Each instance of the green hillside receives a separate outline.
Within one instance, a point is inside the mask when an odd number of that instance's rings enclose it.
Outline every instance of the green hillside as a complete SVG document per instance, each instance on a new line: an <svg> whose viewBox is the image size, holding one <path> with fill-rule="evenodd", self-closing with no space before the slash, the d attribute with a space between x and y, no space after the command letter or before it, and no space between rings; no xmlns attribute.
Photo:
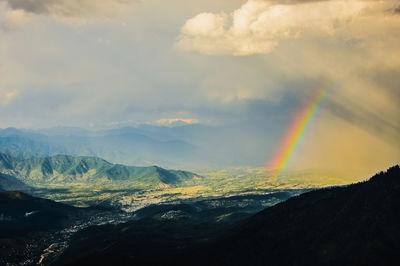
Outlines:
<svg viewBox="0 0 400 266"><path fill-rule="evenodd" d="M83 184L87 185L110 184L135 184L141 187L149 187L151 188L188 185L193 184L197 178L196 174L190 172L174 170L167 170L156 166L144 167L136 167L110 163L100 158L87 156L77 157L66 155L58 155L47 157L36 157L29 159L18 159L5 154L0 154L0 173L15 177L29 185L36 186L40 186L52 184Z"/></svg>

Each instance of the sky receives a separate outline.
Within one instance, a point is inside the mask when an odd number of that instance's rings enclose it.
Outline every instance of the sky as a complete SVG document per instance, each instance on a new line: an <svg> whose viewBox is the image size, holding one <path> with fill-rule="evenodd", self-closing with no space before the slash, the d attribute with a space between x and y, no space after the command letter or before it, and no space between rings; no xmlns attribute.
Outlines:
<svg viewBox="0 0 400 266"><path fill-rule="evenodd" d="M278 127L284 136L285 129L318 88L329 85L327 98L294 154L292 166L339 168L357 167L379 169L400 162L400 7L399 1L385 0L334 0L328 1L308 0L204 0L200 1L168 0L0 0L0 127L39 128L57 126L72 126L99 129L141 124L199 123L216 126L229 125L269 128ZM273 141L278 147L281 140L271 137L266 129L265 135L266 141Z"/></svg>

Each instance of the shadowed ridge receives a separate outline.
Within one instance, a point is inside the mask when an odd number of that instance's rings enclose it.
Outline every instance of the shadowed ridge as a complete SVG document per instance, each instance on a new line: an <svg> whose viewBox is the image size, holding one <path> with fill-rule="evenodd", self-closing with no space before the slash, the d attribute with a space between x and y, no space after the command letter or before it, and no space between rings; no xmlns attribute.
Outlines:
<svg viewBox="0 0 400 266"><path fill-rule="evenodd" d="M398 164L384 172L380 172L367 181L347 186L315 190L290 199L260 212L239 225L231 235L218 243L217 252L211 252L219 264L240 265L244 263L254 265L261 265L267 262L273 265L307 265L311 264L320 265L397 265L400 260L400 230L399 226L400 222L400 169Z"/></svg>
<svg viewBox="0 0 400 266"><path fill-rule="evenodd" d="M0 191L18 190L21 191L30 192L32 191L32 187L27 186L26 184L16 178L15 177L0 173Z"/></svg>
<svg viewBox="0 0 400 266"><path fill-rule="evenodd" d="M196 224L197 220L188 220L184 217L173 222L147 220L129 223L113 227L92 227L80 233L70 247L57 263L70 265L87 264L108 265L114 263L125 265L294 265L321 265L397 265L400 260L400 226L400 170L398 165L374 176L367 181L342 187L333 187L311 191L268 208L245 220L232 228L214 224L202 225ZM182 206L179 210L188 213L195 211Z"/></svg>
<svg viewBox="0 0 400 266"><path fill-rule="evenodd" d="M0 194L0 198L3 200L5 199L16 200L14 199L23 200L29 200L33 199L33 197L25 193L18 191L5 191Z"/></svg>
<svg viewBox="0 0 400 266"><path fill-rule="evenodd" d="M40 258L40 254L43 254L45 249L51 245L55 248L58 244L57 240L64 240L60 235L60 230L73 228L87 222L100 215L110 215L113 210L104 208L93 207L87 208L79 208L56 202L51 200L35 197L19 191L8 191L4 192L0 192L0 265L36 265Z"/></svg>
<svg viewBox="0 0 400 266"><path fill-rule="evenodd" d="M12 169L13 167L13 158L10 156L6 154L2 153L0 153L0 167L3 168L8 169Z"/></svg>
<svg viewBox="0 0 400 266"><path fill-rule="evenodd" d="M387 170L386 172L382 171L378 173L372 177L367 181L364 182L368 182L387 183L399 183L400 181L400 167L399 165L395 165Z"/></svg>

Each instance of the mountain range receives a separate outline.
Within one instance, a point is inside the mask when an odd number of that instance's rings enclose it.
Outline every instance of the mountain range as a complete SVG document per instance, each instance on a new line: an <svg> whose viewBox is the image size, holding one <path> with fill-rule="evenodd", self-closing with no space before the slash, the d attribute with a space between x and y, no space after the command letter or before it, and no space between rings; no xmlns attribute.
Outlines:
<svg viewBox="0 0 400 266"><path fill-rule="evenodd" d="M170 127L147 125L142 125L95 131L77 128L60 127L35 130L8 128L0 130L0 152L8 154L21 159L39 156L50 156L60 154L64 154L76 156L94 156L103 158L113 163L142 166L159 165L163 167L184 168L190 167L194 169L203 167L248 166L258 166L264 164L270 150L274 148L274 144L265 140L265 131L274 134L270 129L261 128L254 128L250 125L239 125L215 127L197 124Z"/></svg>
<svg viewBox="0 0 400 266"><path fill-rule="evenodd" d="M17 188L24 183L31 186L47 186L51 184L62 184L81 183L92 186L101 184L132 183L142 187L153 188L178 185L181 186L194 183L199 176L191 172L176 170L167 170L156 166L142 167L127 166L118 164L113 164L96 157L83 156L77 157L66 155L57 155L46 157L35 157L28 159L19 159L6 154L0 154L0 186L4 185L6 189Z"/></svg>

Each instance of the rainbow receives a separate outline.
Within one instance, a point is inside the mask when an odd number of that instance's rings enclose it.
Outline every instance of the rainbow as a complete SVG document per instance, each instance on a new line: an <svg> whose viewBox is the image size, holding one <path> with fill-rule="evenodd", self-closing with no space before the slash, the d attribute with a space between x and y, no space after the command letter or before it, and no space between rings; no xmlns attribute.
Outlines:
<svg viewBox="0 0 400 266"><path fill-rule="evenodd" d="M326 86L317 90L311 99L295 117L289 127L287 131L283 140L282 145L279 146L280 148L269 165L268 168L278 175L284 170L305 133L318 112L327 94Z"/></svg>

